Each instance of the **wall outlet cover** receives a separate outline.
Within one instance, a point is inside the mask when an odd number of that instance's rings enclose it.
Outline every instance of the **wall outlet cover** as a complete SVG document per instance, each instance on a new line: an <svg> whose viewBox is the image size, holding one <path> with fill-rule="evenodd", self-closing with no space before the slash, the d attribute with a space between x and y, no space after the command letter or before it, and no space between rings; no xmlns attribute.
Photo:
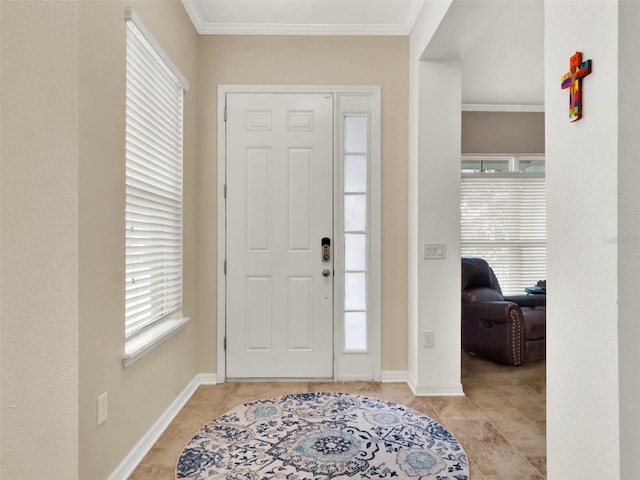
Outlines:
<svg viewBox="0 0 640 480"><path fill-rule="evenodd" d="M434 343L435 341L435 332L433 331L424 331L424 348L432 348L436 345Z"/></svg>

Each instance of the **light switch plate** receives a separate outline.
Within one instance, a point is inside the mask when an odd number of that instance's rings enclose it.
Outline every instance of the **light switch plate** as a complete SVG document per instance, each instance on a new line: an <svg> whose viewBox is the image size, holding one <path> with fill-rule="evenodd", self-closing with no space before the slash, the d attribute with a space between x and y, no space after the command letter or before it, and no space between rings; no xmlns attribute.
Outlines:
<svg viewBox="0 0 640 480"><path fill-rule="evenodd" d="M446 259L446 243L424 243L423 248L424 259Z"/></svg>

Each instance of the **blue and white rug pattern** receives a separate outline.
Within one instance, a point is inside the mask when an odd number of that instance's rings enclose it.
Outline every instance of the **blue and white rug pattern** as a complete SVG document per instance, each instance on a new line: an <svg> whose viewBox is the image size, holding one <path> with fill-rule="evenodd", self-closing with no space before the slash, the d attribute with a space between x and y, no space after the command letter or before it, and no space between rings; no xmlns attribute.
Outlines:
<svg viewBox="0 0 640 480"><path fill-rule="evenodd" d="M365 396L340 393L304 393L253 402L237 407L203 427L191 440L182 452L176 467L176 478L195 480L223 479L228 480L314 480L358 478L379 479L468 480L468 459L459 442L441 425L423 414L395 403Z"/></svg>

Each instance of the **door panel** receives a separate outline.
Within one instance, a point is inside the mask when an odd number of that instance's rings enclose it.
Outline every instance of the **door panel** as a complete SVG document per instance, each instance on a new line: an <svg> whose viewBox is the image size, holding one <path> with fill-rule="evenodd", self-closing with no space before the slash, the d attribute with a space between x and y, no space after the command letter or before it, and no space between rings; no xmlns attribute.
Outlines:
<svg viewBox="0 0 640 480"><path fill-rule="evenodd" d="M272 322L271 312L272 278L267 276L250 276L248 274L245 278L245 287L244 296L246 300L245 311L245 318L247 331L246 344L247 351L254 352L268 352L272 350L271 340Z"/></svg>
<svg viewBox="0 0 640 480"><path fill-rule="evenodd" d="M288 203L289 211L288 227L289 231L289 251L310 252L312 246L313 224L313 151L309 149L290 149L289 154L289 199Z"/></svg>
<svg viewBox="0 0 640 480"><path fill-rule="evenodd" d="M245 233L246 239L247 251L271 251L270 244L272 238L270 201L271 197L271 150L267 148L247 148L246 153L246 209L245 216L247 220Z"/></svg>
<svg viewBox="0 0 640 480"><path fill-rule="evenodd" d="M314 281L312 276L288 276L288 313L287 317L288 337L288 343L287 347L289 351L312 351L313 347L313 321L314 316L313 309L313 301Z"/></svg>
<svg viewBox="0 0 640 480"><path fill-rule="evenodd" d="M333 97L325 94L233 94L227 94L226 154L227 170L227 300L227 373L228 378L331 378L333 374L333 275L322 276L323 269L333 272L333 261L323 262L321 251L321 238L333 236Z"/></svg>

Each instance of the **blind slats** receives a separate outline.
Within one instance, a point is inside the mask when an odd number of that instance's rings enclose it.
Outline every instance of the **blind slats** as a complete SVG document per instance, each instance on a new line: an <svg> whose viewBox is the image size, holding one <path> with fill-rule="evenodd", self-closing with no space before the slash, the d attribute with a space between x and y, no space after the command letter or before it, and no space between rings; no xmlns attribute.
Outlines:
<svg viewBox="0 0 640 480"><path fill-rule="evenodd" d="M183 89L171 71L161 60L131 20L127 21L126 142L126 184L125 337L130 338L146 328L180 310L182 299L182 185Z"/></svg>
<svg viewBox="0 0 640 480"><path fill-rule="evenodd" d="M159 177L154 177L151 175L142 174L134 169L129 169L129 174L132 178L127 183L131 190L130 196L151 201L159 201L166 202L168 205L179 204L181 199L177 192L180 186L178 182L172 184L166 183Z"/></svg>
<svg viewBox="0 0 640 480"><path fill-rule="evenodd" d="M463 257L480 257L485 259L493 268L504 294L524 294L524 287L534 285L539 280L546 279L546 218L545 181L543 177L523 174L518 175L498 176L480 174L462 176L461 191L461 253Z"/></svg>
<svg viewBox="0 0 640 480"><path fill-rule="evenodd" d="M180 172L171 163L170 159L166 160L161 157L157 156L155 158L157 165L155 170L148 160L148 156L154 156L153 152L152 152L147 149L138 147L135 145L131 145L132 148L127 150L127 154L131 159L130 165L127 167L139 171L156 171L159 175L163 175L166 181L174 182Z"/></svg>
<svg viewBox="0 0 640 480"><path fill-rule="evenodd" d="M134 147L138 150L142 150L145 154L139 158L144 158L148 155L157 156L160 162L165 156L171 158L171 154L175 154L179 153L179 145L176 145L175 139L170 138L170 134L157 127L151 129L152 123L148 123L149 128L141 128L138 121L130 121L127 122L126 127L136 131L136 137L132 138L131 148L133 154Z"/></svg>
<svg viewBox="0 0 640 480"><path fill-rule="evenodd" d="M131 298L131 303L126 306L126 308L131 308L134 304L139 303L140 298L146 302L146 298L160 293L165 298L171 298L171 295L166 295L161 290L166 285L175 286L180 284L177 280L172 281L170 280L162 281L158 279L152 283L148 278L146 281L141 281L135 284L131 284L127 289L127 293ZM179 295L177 291L174 295Z"/></svg>

